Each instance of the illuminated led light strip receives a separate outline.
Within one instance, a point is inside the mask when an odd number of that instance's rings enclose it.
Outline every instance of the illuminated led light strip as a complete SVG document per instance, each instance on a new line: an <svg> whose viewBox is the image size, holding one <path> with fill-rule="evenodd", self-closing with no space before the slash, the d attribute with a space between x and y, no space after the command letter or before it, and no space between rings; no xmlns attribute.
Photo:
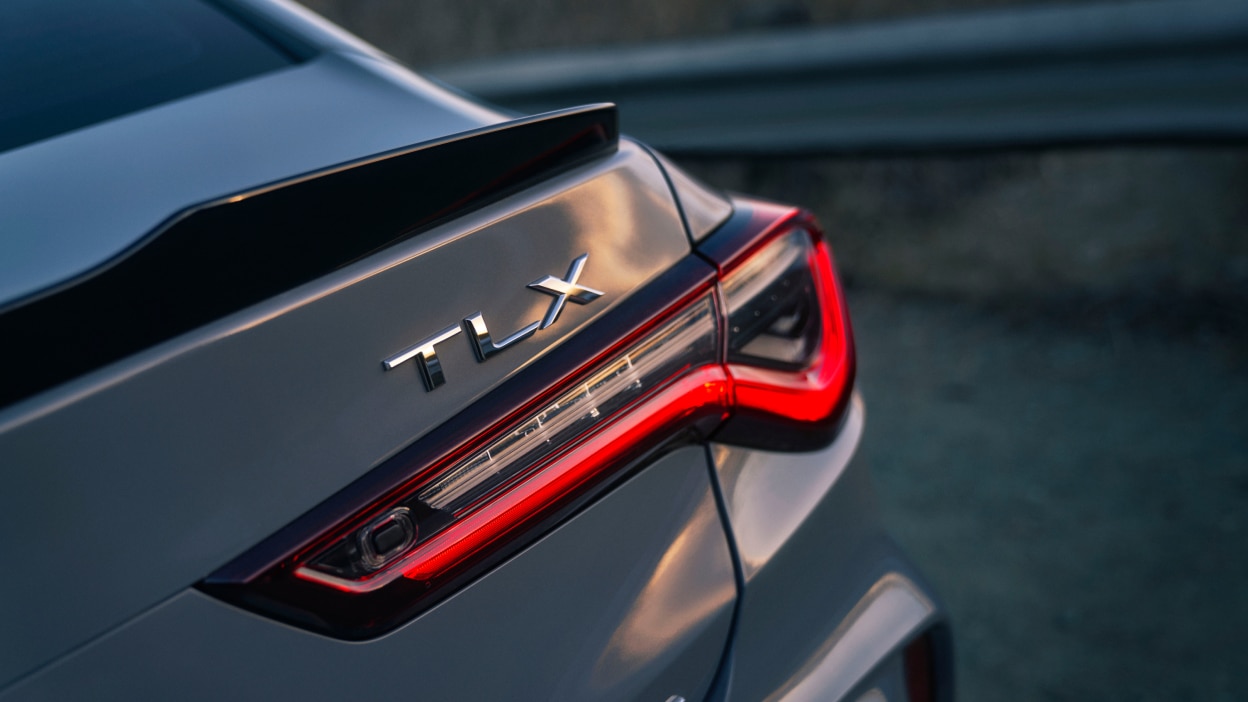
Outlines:
<svg viewBox="0 0 1248 702"><path fill-rule="evenodd" d="M702 304L667 328L615 360L509 433L455 468L418 493L416 497L434 509L445 509L459 515L468 507L461 498L492 478L513 468L523 458L538 460L545 456L531 456L543 449L548 453L560 448L566 433L578 422L603 420L611 411L603 412L600 404L608 402L619 405L650 389L644 384L660 366L707 334L708 329L700 325L713 324L710 305Z"/></svg>
<svg viewBox="0 0 1248 702"><path fill-rule="evenodd" d="M479 511L464 521L460 537L419 548L403 566L402 575L413 580L429 580L512 532L521 529L565 496L575 493L584 484L615 464L619 458L643 439L684 424L697 414L713 410L714 414L726 415L729 405L729 379L720 366L704 366L688 372L622 418L589 439L566 456L537 473L529 480L503 495L486 510Z"/></svg>

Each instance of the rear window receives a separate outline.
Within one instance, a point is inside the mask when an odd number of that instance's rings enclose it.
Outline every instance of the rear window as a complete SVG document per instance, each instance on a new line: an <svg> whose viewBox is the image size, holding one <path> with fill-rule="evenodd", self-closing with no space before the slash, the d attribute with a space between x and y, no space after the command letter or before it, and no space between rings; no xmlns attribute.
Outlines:
<svg viewBox="0 0 1248 702"><path fill-rule="evenodd" d="M172 100L291 65L297 59L202 0L3 0L0 4L0 152Z"/></svg>

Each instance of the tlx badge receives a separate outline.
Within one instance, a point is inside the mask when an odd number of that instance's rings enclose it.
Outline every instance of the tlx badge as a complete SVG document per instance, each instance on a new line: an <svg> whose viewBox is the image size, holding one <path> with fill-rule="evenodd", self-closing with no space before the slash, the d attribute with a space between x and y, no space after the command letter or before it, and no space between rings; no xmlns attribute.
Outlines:
<svg viewBox="0 0 1248 702"><path fill-rule="evenodd" d="M547 275L529 284L528 288L550 295L552 299L542 320L533 322L503 339L495 341L488 330L482 313L478 311L462 319L461 323L449 326L382 362L385 370L391 370L410 360L414 360L427 391L444 384L446 380L436 349L437 345L465 331L477 362L483 362L507 348L554 324L558 319L568 301L583 305L591 302L602 296L602 292L577 283L588 258L587 253L575 258L563 278Z"/></svg>

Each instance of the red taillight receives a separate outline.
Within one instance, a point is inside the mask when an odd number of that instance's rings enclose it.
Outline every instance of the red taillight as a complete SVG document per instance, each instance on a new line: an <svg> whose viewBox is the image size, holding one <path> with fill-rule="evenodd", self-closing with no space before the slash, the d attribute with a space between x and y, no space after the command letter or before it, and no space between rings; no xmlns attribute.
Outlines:
<svg viewBox="0 0 1248 702"><path fill-rule="evenodd" d="M855 369L852 337L847 310L835 275L829 248L809 217L790 211L762 230L747 256L731 259L720 266L727 313L728 340L727 371L734 384L734 412L716 440L758 447L785 450L812 449L824 445L835 435L850 395ZM760 258L774 267L771 286L736 282L740 278L753 278ZM750 327L736 317L757 318L762 322ZM748 299L734 301L734 294Z"/></svg>
<svg viewBox="0 0 1248 702"><path fill-rule="evenodd" d="M853 347L846 313L827 248L809 215L758 203L743 203L735 225L699 252L716 266L717 275L679 296L678 302L656 314L635 333L586 362L543 395L440 457L405 462L400 480L330 527L308 536L255 573L231 566L204 583L204 589L230 600L336 636L361 639L389 630L531 539L657 449L675 442L714 440L776 449L813 448L831 440L846 405L853 381Z"/></svg>

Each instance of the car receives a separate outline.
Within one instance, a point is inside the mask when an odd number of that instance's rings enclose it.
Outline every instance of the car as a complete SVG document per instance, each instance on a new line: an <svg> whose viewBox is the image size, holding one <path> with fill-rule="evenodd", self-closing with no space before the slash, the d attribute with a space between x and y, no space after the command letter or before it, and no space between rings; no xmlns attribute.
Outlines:
<svg viewBox="0 0 1248 702"><path fill-rule="evenodd" d="M865 466L853 460L866 415L854 385L854 335L831 255L835 243L802 208L713 191L643 144L619 134L617 108L601 103L523 117L502 112L423 78L298 6L277 0L110 2L6 3L0 23L10 29L0 126L0 332L4 373L0 391L0 532L8 564L0 607L0 699L341 699L345 698L729 700L781 699L946 701L952 698L952 640L940 600L882 528Z"/></svg>

